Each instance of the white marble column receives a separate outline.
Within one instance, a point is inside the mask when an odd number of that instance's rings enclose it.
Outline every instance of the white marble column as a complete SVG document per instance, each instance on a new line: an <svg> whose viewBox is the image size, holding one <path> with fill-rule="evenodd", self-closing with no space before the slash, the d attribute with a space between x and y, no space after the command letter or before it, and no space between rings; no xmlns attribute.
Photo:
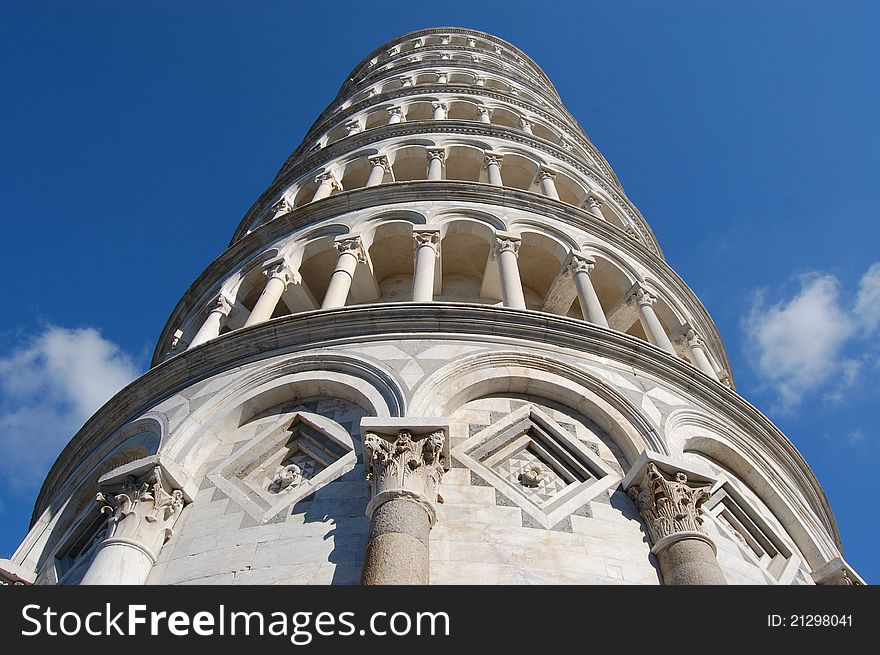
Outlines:
<svg viewBox="0 0 880 655"><path fill-rule="evenodd" d="M520 126L523 131L528 134L533 134L532 123L526 119L522 118L520 120Z"/></svg>
<svg viewBox="0 0 880 655"><path fill-rule="evenodd" d="M413 302L428 302L433 301L435 272L436 261L439 257L440 239L440 231L435 229L414 229L413 233L415 249L415 255L412 298Z"/></svg>
<svg viewBox="0 0 880 655"><path fill-rule="evenodd" d="M705 351L705 342L693 328L687 327L683 335L683 339L686 345L688 355L691 363L704 373L715 380L719 380L718 375L710 361Z"/></svg>
<svg viewBox="0 0 880 655"><path fill-rule="evenodd" d="M441 84L444 84L448 82L448 73L445 72L441 72L437 74L437 82Z"/></svg>
<svg viewBox="0 0 880 655"><path fill-rule="evenodd" d="M377 186L383 183L385 175L391 172L391 168L387 156L383 155L378 155L369 158L368 160L371 165L371 169L366 186L371 187Z"/></svg>
<svg viewBox="0 0 880 655"><path fill-rule="evenodd" d="M232 306L224 295L220 293L217 298L210 303L208 307L208 315L201 327L190 342L189 348L195 347L219 336L225 320L228 316L231 310Z"/></svg>
<svg viewBox="0 0 880 655"><path fill-rule="evenodd" d="M484 124L491 124L491 114L492 110L489 108L480 106L478 107L479 117L479 121Z"/></svg>
<svg viewBox="0 0 880 655"><path fill-rule="evenodd" d="M485 153L486 158L484 164L487 171L488 183L494 186L503 186L503 182L501 172L501 166L503 159L503 155L499 153L487 151Z"/></svg>
<svg viewBox="0 0 880 655"><path fill-rule="evenodd" d="M389 114L389 124L397 124L403 122L403 113L401 107L392 107L387 109L387 113Z"/></svg>
<svg viewBox="0 0 880 655"><path fill-rule="evenodd" d="M312 202L320 200L329 196L335 191L341 190L341 186L332 173L326 172L319 175L315 178L315 182L319 185L312 199Z"/></svg>
<svg viewBox="0 0 880 655"><path fill-rule="evenodd" d="M101 492L96 496L103 512L109 515L107 535L99 545L95 556L80 584L85 585L143 585L156 562L161 549L173 533L173 527L184 505L183 492L177 489L166 489L158 467L145 476Z"/></svg>
<svg viewBox="0 0 880 655"><path fill-rule="evenodd" d="M427 154L428 160L427 179L435 181L442 180L443 177L442 172L445 159L445 150L442 148L427 148Z"/></svg>
<svg viewBox="0 0 880 655"><path fill-rule="evenodd" d="M556 173L542 165L539 170L538 175L540 182L540 188L542 193L546 196L558 200L559 197L555 182Z"/></svg>
<svg viewBox="0 0 880 655"><path fill-rule="evenodd" d="M442 102L436 101L432 103L433 109L433 120L443 120L447 118L446 107Z"/></svg>
<svg viewBox="0 0 880 655"><path fill-rule="evenodd" d="M637 286L631 298L637 305L639 319L644 329L649 342L665 350L671 354L676 355L675 349L662 325L653 309L655 303L657 298L643 287Z"/></svg>
<svg viewBox="0 0 880 655"><path fill-rule="evenodd" d="M595 258L577 253L572 253L568 266L576 289L584 320L608 328L608 323L592 282L590 275L595 266Z"/></svg>
<svg viewBox="0 0 880 655"><path fill-rule="evenodd" d="M526 307L518 265L518 252L521 240L518 236L506 235L496 235L495 249L498 260L502 300L504 306L513 308L526 309Z"/></svg>
<svg viewBox="0 0 880 655"><path fill-rule="evenodd" d="M473 38L468 38L467 41L467 45L472 48L476 47L476 40Z"/></svg>
<svg viewBox="0 0 880 655"><path fill-rule="evenodd" d="M702 528L702 504L708 500L710 495L705 487L692 487L685 472L677 471L668 479L653 462L649 462L641 478L628 488L628 494L633 501L647 529L652 547L651 552L655 556L665 585L727 585L726 580L717 561L715 544Z"/></svg>
<svg viewBox="0 0 880 655"><path fill-rule="evenodd" d="M336 266L331 278L322 303L322 309L343 307L346 303L356 269L358 264L366 261L360 236L354 236L337 240L334 244L339 253Z"/></svg>
<svg viewBox="0 0 880 655"><path fill-rule="evenodd" d="M361 580L364 585L395 585L404 584L427 585L429 581L429 537L431 529L437 520L436 506L444 468L443 463L444 431L436 431L424 437L414 437L408 430L401 430L395 435L382 435L371 432L364 433L364 459L372 496L365 510L371 521Z"/></svg>
<svg viewBox="0 0 880 655"><path fill-rule="evenodd" d="M255 325L269 320L272 316L282 295L289 285L295 281L297 275L284 263L278 263L267 268L264 272L268 279L263 291L245 322L244 327Z"/></svg>

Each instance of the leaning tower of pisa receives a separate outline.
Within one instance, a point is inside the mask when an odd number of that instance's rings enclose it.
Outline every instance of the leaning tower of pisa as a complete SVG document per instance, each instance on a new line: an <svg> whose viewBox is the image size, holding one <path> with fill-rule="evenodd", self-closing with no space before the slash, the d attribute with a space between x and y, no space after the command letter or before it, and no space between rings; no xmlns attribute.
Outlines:
<svg viewBox="0 0 880 655"><path fill-rule="evenodd" d="M667 262L647 222L625 194L612 169L565 107L549 79L529 56L499 38L473 30L443 27L410 33L384 44L360 62L235 230L228 247L195 280L175 307L158 342L151 369L108 402L68 444L50 472L37 500L30 532L2 572L6 578L41 584L148 583L450 584L601 583L666 584L858 584L863 582L842 557L839 534L826 497L800 453L768 419L737 394L722 340L705 307Z"/></svg>

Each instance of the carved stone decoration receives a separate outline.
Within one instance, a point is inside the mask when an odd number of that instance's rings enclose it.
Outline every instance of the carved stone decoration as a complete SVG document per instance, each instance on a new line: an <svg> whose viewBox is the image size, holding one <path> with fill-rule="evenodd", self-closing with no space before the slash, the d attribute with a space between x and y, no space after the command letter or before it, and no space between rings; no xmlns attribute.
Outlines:
<svg viewBox="0 0 880 655"><path fill-rule="evenodd" d="M364 437L364 455L368 479L370 483L373 497L367 509L368 515L379 505L394 497L407 497L423 504L429 513L431 525L436 521L435 503L443 503L439 490L444 468L441 454L445 438L441 430L415 441L409 431L401 430L393 442L375 433L367 433Z"/></svg>
<svg viewBox="0 0 880 655"><path fill-rule="evenodd" d="M293 205L290 202L287 197L283 197L269 208L273 213L273 219L289 213L294 209Z"/></svg>
<svg viewBox="0 0 880 655"><path fill-rule="evenodd" d="M96 500L100 506L100 511L108 515L107 538L121 538L135 540L155 554L173 534L173 527L184 505L183 492L177 488L168 492L164 487L158 466L141 478L133 478L114 490L103 490L96 495Z"/></svg>
<svg viewBox="0 0 880 655"><path fill-rule="evenodd" d="M676 473L673 480L669 480L661 474L653 463L649 463L642 484L630 487L628 494L633 500L650 534L651 540L655 544L665 537L682 532L702 532L702 505L710 498L709 493L703 488L692 488L687 483L687 475L681 472Z"/></svg>

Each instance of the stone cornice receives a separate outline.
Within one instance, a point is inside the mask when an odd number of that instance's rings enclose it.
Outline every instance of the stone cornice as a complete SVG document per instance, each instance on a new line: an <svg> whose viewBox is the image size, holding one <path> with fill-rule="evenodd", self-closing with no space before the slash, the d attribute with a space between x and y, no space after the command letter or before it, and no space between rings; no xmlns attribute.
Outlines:
<svg viewBox="0 0 880 655"><path fill-rule="evenodd" d="M321 221L336 217L347 212L385 205L406 205L422 200L473 202L537 213L575 226L605 241L643 263L685 303L713 352L721 358L720 366L732 375L726 351L714 321L694 293L661 256L628 237L622 230L572 205L537 194L507 187L496 187L486 184L452 181L416 181L393 183L341 193L300 207L267 223L235 242L206 268L186 292L172 312L157 343L153 358L153 365L159 362L170 344L171 335L178 324L220 280L271 244L286 235Z"/></svg>
<svg viewBox="0 0 880 655"><path fill-rule="evenodd" d="M420 36L427 36L449 34L469 36L476 36L486 41L500 45L522 57L539 74L558 97L558 93L547 75L535 61L516 46L489 33L465 28L451 27L443 27L439 28L431 28L410 32L395 38L381 45L369 54L354 68L346 79L353 80L359 76L363 68L369 67L369 62L375 57L380 56L394 45L410 41ZM347 87L344 83L337 96L343 96Z"/></svg>
<svg viewBox="0 0 880 655"><path fill-rule="evenodd" d="M534 349L536 344L548 349L563 349L606 358L662 379L710 408L738 427L757 449L786 471L839 549L840 545L835 522L825 495L803 457L779 429L745 399L682 360L635 337L570 318L533 311L487 306L435 302L431 303L396 303L347 307L335 310L317 310L275 319L259 325L236 330L167 360L128 385L92 416L62 451L45 481L35 507L32 524L39 518L61 484L72 474L73 467L106 436L176 392L196 382L226 370L275 355L369 341L461 337L501 344L518 344Z"/></svg>
<svg viewBox="0 0 880 655"><path fill-rule="evenodd" d="M387 139L417 135L444 134L500 138L544 152L567 164L593 182L609 195L625 212L654 251L661 253L660 246L643 216L618 186L563 148L557 145L514 128L480 123L476 121L447 120L406 122L386 125L345 137L324 148L300 159L295 166L280 173L247 212L234 233L231 243L240 238L254 219L276 201L279 194L302 175L312 170L322 169L337 158L357 150Z"/></svg>
<svg viewBox="0 0 880 655"><path fill-rule="evenodd" d="M428 94L450 93L480 97L491 98L515 107L528 110L541 117L566 132L567 136L573 136L577 145L585 150L597 163L598 170L623 191L616 175L604 157L592 143L574 119L569 123L564 122L545 108L526 102L519 97L506 94L494 89L472 85L438 83L404 87L367 98L338 112L324 111L308 130L301 143L285 161L276 176L276 180L286 172L299 157L303 156L318 135L323 135L345 119L371 107L403 98Z"/></svg>

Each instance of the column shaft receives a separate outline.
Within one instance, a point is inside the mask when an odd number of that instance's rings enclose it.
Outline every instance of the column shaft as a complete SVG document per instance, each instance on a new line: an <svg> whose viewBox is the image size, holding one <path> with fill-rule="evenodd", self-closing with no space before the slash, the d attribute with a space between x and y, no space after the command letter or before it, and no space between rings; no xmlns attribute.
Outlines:
<svg viewBox="0 0 880 655"><path fill-rule="evenodd" d="M223 323L231 308L225 298L221 296L214 307L210 311L206 319L189 344L189 348L193 348L219 336Z"/></svg>
<svg viewBox="0 0 880 655"><path fill-rule="evenodd" d="M674 355L675 350L669 338L656 315L651 304L639 302L638 315L647 336L649 342L661 348Z"/></svg>
<svg viewBox="0 0 880 655"><path fill-rule="evenodd" d="M269 278L262 293L247 319L244 326L247 327L264 322L270 319L275 310L282 295L286 289L291 279L289 271L285 270L278 270L269 274Z"/></svg>
<svg viewBox="0 0 880 655"><path fill-rule="evenodd" d="M322 309L328 309L344 306L347 300L354 274L358 263L358 259L357 255L349 251L340 252L334 272L331 277L322 305Z"/></svg>
<svg viewBox="0 0 880 655"><path fill-rule="evenodd" d="M499 241L498 254L499 272L500 278L502 301L504 306L513 308L526 309L521 280L518 267L517 254L519 241L514 242L507 240Z"/></svg>
<svg viewBox="0 0 880 655"><path fill-rule="evenodd" d="M413 283L412 300L416 302L428 302L433 301L435 268L437 256L437 247L439 247L439 233L430 233L424 232L415 234L416 243L415 264Z"/></svg>
<svg viewBox="0 0 880 655"><path fill-rule="evenodd" d="M581 308L583 318L587 321L608 328L608 323L591 280L590 273L595 265L595 260L591 257L585 257L573 255L569 267L572 273L573 280Z"/></svg>
<svg viewBox="0 0 880 655"><path fill-rule="evenodd" d="M539 172L541 192L546 196L558 200L559 198L558 192L555 183L555 173L545 169L543 169Z"/></svg>

